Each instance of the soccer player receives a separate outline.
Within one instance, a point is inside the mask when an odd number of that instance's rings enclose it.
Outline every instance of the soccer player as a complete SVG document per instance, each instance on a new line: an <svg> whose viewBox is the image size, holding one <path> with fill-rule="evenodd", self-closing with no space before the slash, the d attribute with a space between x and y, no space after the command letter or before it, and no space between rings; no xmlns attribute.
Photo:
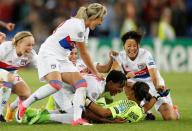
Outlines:
<svg viewBox="0 0 192 131"><path fill-rule="evenodd" d="M101 97L103 97L103 94L107 92L111 95L113 96L117 94L118 93L122 92L123 88L125 85L127 79L125 75L120 71L112 70L107 76L106 81L100 80L94 76L89 74L84 76L84 77L88 84L86 92L87 96L91 101L95 102ZM74 93L72 87L66 85L65 89L63 89L56 93L52 95L54 99L56 107L59 107L59 110L61 110L61 112L65 112L68 113L62 116L64 117L59 117L62 115L58 115L58 118L55 117L57 116L52 114L53 118L58 120L59 121L66 121L70 122L72 120L70 116L73 114L73 101ZM76 125L75 122L74 125ZM49 86L48 84L47 86ZM104 104L103 102L102 104Z"/></svg>
<svg viewBox="0 0 192 131"><path fill-rule="evenodd" d="M1 121L5 121L3 116L2 113L4 107L11 93L11 91L16 94L18 95L21 100L24 100L30 96L31 92L31 91L29 87L21 77L17 74L17 70L20 68L24 67L30 63L34 64L36 67L36 61L37 55L33 49L34 44L35 44L33 35L30 32L26 31L22 31L17 33L14 37L12 41L7 41L3 42L0 46L0 90L1 102L0 109ZM14 107L17 106L18 98L14 103L9 106L16 108Z"/></svg>
<svg viewBox="0 0 192 131"><path fill-rule="evenodd" d="M97 94L97 93L92 93L94 89L96 92L98 88L95 88L100 86L94 86L94 88L92 88L89 85L87 89L91 88L92 90L87 90L88 98L90 98L86 100L86 108L84 111L84 117L88 119L90 121L100 123L112 123L116 122L120 123L125 122L128 120L130 122L137 122L143 119L145 115L144 112L148 111L148 109L152 107L158 98L162 97L161 96L153 97L149 94L149 86L144 82L137 81L139 82L135 82L133 86L134 92L130 92L135 94L134 95L134 102L130 100L122 100L114 102L110 104L106 104L104 99L102 99L102 106L98 104L101 104L101 100L98 101L98 97L96 102L95 104L93 96L98 96L92 94ZM37 123L41 123L49 121L54 121L64 123L70 123L73 111L72 107L71 100L67 101L69 97L65 97L69 95L73 96L69 92L63 93L62 92L54 94L54 98L56 107L55 110L51 110L51 111L44 110L41 112L37 113L37 111L34 115L34 110L29 109L26 114L26 119L28 120L29 124ZM110 77L107 76L107 80L111 79L113 77L119 76L123 75L120 71L111 71L113 72L109 73ZM142 109L141 109L136 102L139 102L144 99L151 102L145 104ZM106 88L111 92L114 87L114 89L117 87L115 86L112 88L111 86L116 83L111 83L111 85L107 83L106 84L105 88ZM98 83L90 82L94 85L98 85ZM124 83L125 81L126 83L126 79L124 75ZM118 85L119 81L115 84ZM56 109L60 109L60 112L57 110ZM99 90L98 94L100 93ZM115 80L115 78L112 79Z"/></svg>
<svg viewBox="0 0 192 131"><path fill-rule="evenodd" d="M134 81L143 81L147 83L149 85L150 89L149 91L152 96L156 96L158 92L167 94L168 95L157 100L155 104L155 108L160 112L164 120L175 120L179 118L179 113L175 110L174 110L171 98L167 91L168 91L165 85L163 78L161 77L156 65L155 61L150 52L145 49L141 48L140 47L140 42L142 38L142 34L138 32L134 31L129 31L122 36L122 40L124 48L124 50L119 53L120 54L115 57L114 57L119 65L120 69L127 75L127 77Z"/></svg>
<svg viewBox="0 0 192 131"><path fill-rule="evenodd" d="M78 11L75 17L73 17L67 20L57 28L53 34L47 38L45 42L41 45L38 56L38 69L39 77L41 81L46 81L52 86L45 86L41 87L34 93L25 101L19 104L19 115L22 120L27 107L31 104L36 101L44 98L56 92L65 87L63 86L63 82L73 85L76 89L73 101L74 107L74 114L73 123L77 123L81 125L88 125L83 118L82 120L82 115L83 107L85 103L86 91L87 83L85 79L81 76L77 69L68 58L69 55L72 49L76 46L80 52L80 56L84 62L94 75L98 77L99 79L103 79L103 77L96 69L91 61L90 56L87 51L86 44L88 40L89 29L94 30L96 26L101 24L106 14L106 8L102 5L97 3L93 3L85 7L81 7Z"/></svg>

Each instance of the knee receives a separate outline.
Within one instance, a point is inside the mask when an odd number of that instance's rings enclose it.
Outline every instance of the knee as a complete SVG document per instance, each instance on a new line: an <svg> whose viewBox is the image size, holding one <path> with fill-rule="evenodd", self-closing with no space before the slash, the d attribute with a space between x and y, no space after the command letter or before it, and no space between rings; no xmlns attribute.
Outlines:
<svg viewBox="0 0 192 131"><path fill-rule="evenodd" d="M173 114L167 114L163 116L163 119L166 120L170 121L171 120L177 120L177 117Z"/></svg>
<svg viewBox="0 0 192 131"><path fill-rule="evenodd" d="M165 103L161 105L160 110L159 110L164 120L177 120L178 118L175 112L174 113L174 108L173 110L172 106L168 105L170 104Z"/></svg>
<svg viewBox="0 0 192 131"><path fill-rule="evenodd" d="M74 86L76 89L83 87L87 87L88 85L87 86L87 81L84 79L80 79L82 80L77 81Z"/></svg>

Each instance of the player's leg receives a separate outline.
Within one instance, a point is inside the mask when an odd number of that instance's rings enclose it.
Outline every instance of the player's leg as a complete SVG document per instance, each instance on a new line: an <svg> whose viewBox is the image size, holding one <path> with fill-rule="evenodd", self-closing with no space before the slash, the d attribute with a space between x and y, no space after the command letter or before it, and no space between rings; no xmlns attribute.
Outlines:
<svg viewBox="0 0 192 131"><path fill-rule="evenodd" d="M166 120L178 120L180 116L178 110L175 109L172 103L172 101L170 95L170 94L166 97L159 98L161 99L157 101L155 105L155 107L161 114L163 119Z"/></svg>
<svg viewBox="0 0 192 131"><path fill-rule="evenodd" d="M84 107L85 103L86 93L87 83L85 79L83 79L79 72L64 72L66 73L62 73L62 77L63 81L64 81L72 85L74 85L74 86L76 89L73 100L74 114L73 122L76 123L76 122L79 124L83 124L84 123L80 123L82 119L82 114ZM79 121L79 123L77 122L78 121Z"/></svg>
<svg viewBox="0 0 192 131"><path fill-rule="evenodd" d="M43 57L39 56L38 63L38 72L40 80L43 80L48 82L50 84L45 85L41 87L37 90L26 100L22 103L19 104L19 116L22 118L24 115L26 108L34 102L38 100L42 99L56 92L62 88L64 88L59 67L59 62L55 59L57 58L49 57Z"/></svg>
<svg viewBox="0 0 192 131"><path fill-rule="evenodd" d="M5 121L3 114L3 110L11 94L11 93L13 86L14 76L13 74L8 72L8 71L1 69L0 72L0 121L4 121L3 122Z"/></svg>

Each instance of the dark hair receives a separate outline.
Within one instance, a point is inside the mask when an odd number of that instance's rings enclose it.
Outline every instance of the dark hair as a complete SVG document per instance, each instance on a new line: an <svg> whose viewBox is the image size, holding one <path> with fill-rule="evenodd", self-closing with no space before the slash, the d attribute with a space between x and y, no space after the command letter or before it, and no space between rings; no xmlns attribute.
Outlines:
<svg viewBox="0 0 192 131"><path fill-rule="evenodd" d="M134 82L133 89L135 93L135 96L137 100L141 101L145 98L146 101L150 101L150 100L152 97L150 93L149 92L149 85L147 83L139 81L138 80L135 84Z"/></svg>
<svg viewBox="0 0 192 131"><path fill-rule="evenodd" d="M126 80L127 82L127 79L125 75L125 74L120 71L115 70L111 70L109 74L107 75L106 82L112 81L114 83L118 83L123 84L124 87Z"/></svg>
<svg viewBox="0 0 192 131"><path fill-rule="evenodd" d="M126 33L121 37L121 39L123 43L123 45L124 45L127 39L134 39L137 43L138 44L139 44L143 36L143 33L141 32L134 31L130 31Z"/></svg>

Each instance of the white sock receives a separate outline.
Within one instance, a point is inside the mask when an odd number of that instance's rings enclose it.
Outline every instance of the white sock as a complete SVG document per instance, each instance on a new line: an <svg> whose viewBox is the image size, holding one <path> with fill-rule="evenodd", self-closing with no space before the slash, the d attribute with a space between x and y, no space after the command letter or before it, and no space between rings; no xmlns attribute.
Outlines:
<svg viewBox="0 0 192 131"><path fill-rule="evenodd" d="M17 108L19 100L19 97L18 97L10 104L10 108L13 110L15 110Z"/></svg>
<svg viewBox="0 0 192 131"><path fill-rule="evenodd" d="M77 89L76 90L76 91L74 95L73 101L74 111L74 119L75 121L79 119L80 118L82 118L82 113L84 108L86 96L86 87L82 87Z"/></svg>
<svg viewBox="0 0 192 131"><path fill-rule="evenodd" d="M67 124L71 124L71 123L73 119L73 114L71 114L65 113L67 114L63 113L65 114L50 114L50 120L53 121Z"/></svg>
<svg viewBox="0 0 192 131"><path fill-rule="evenodd" d="M10 97L12 89L10 88L0 88L1 91L0 92L1 97L0 100L0 114L3 114L3 110L7 102Z"/></svg>
<svg viewBox="0 0 192 131"><path fill-rule="evenodd" d="M32 103L38 100L40 100L58 91L59 90L57 90L48 84L45 85L41 87L37 90L28 98L23 102L23 106L26 107L30 106Z"/></svg>

